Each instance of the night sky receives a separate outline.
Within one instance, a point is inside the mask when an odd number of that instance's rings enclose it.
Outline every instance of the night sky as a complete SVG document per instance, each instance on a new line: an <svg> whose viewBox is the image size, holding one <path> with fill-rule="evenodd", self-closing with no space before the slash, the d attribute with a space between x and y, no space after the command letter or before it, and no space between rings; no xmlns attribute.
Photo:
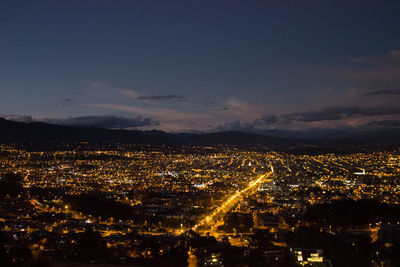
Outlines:
<svg viewBox="0 0 400 267"><path fill-rule="evenodd" d="M84 1L34 1L0 0L0 115L5 118L21 121L39 121L70 125L88 125L112 128L143 129L158 129L172 132L237 130L262 133L273 130L368 129L400 128L400 1L340 0L328 1L315 0L295 1L178 0Z"/></svg>

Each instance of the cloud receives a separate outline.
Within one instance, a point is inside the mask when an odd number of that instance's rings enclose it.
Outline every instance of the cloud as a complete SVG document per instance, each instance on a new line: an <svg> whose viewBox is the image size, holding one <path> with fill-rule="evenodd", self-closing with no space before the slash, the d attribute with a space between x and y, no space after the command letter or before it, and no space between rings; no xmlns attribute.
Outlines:
<svg viewBox="0 0 400 267"><path fill-rule="evenodd" d="M278 122L279 121L279 117L276 115L264 115L258 120L258 124L259 123L267 125L274 124Z"/></svg>
<svg viewBox="0 0 400 267"><path fill-rule="evenodd" d="M136 91L130 90L122 90L120 93L125 96L129 98L132 98L136 99L140 96L139 95Z"/></svg>
<svg viewBox="0 0 400 267"><path fill-rule="evenodd" d="M230 109L227 107L219 107L217 108L211 109L211 111L216 111L214 112L221 111L226 111Z"/></svg>
<svg viewBox="0 0 400 267"><path fill-rule="evenodd" d="M373 127L386 128L399 128L400 126L400 120L381 120L379 121L375 121L365 124L365 126Z"/></svg>
<svg viewBox="0 0 400 267"><path fill-rule="evenodd" d="M400 114L400 108L389 106L377 106L373 107L327 107L316 111L298 112L278 115L274 114L264 115L250 122L242 122L239 120L235 120L219 124L214 129L218 131L235 131L258 132L262 132L266 130L277 129L291 129L298 128L307 129L311 127L323 127L334 128L344 126L361 125L367 121L377 120L377 116L396 115ZM388 121L386 126L393 122ZM377 124L373 126L379 126Z"/></svg>
<svg viewBox="0 0 400 267"><path fill-rule="evenodd" d="M63 98L65 99L61 99L57 101L57 105L55 106L71 106L76 104L75 100L74 100L70 98Z"/></svg>
<svg viewBox="0 0 400 267"><path fill-rule="evenodd" d="M160 123L147 117L138 116L134 118L127 118L119 116L84 116L65 118L32 118L32 116L24 115L4 115L3 118L9 120L27 123L36 122L42 122L52 124L64 125L69 126L84 126L106 128L113 128L117 129L134 128L144 126L158 125Z"/></svg>
<svg viewBox="0 0 400 267"><path fill-rule="evenodd" d="M400 65L400 50L391 50L387 55L379 57L363 57L355 58L352 62L364 64L379 65Z"/></svg>
<svg viewBox="0 0 400 267"><path fill-rule="evenodd" d="M159 123L149 118L141 117L143 116L138 116L135 118L127 118L116 116L82 116L80 117L73 117L61 119L55 118L46 118L39 120L46 123L63 125L72 126L84 126L106 128L113 128L117 129L134 128L143 126L156 125Z"/></svg>
<svg viewBox="0 0 400 267"><path fill-rule="evenodd" d="M213 130L218 131L233 131L250 132L254 131L255 125L255 123L243 123L238 120L234 120L236 121L232 121L220 124Z"/></svg>
<svg viewBox="0 0 400 267"><path fill-rule="evenodd" d="M141 114L144 116L150 116L159 118L163 118L171 120L181 119L185 119L194 118L192 119L201 118L206 118L210 119L211 118L203 114L192 113L188 112L171 109L167 108L149 107L142 107L127 105L116 104L108 103L103 103L105 104L99 103L101 104L87 104L84 106L105 109L109 109L132 113L137 114Z"/></svg>
<svg viewBox="0 0 400 267"><path fill-rule="evenodd" d="M238 99L234 98L231 98L226 100L226 106L230 109L239 112L250 112L253 108L253 106Z"/></svg>
<svg viewBox="0 0 400 267"><path fill-rule="evenodd" d="M245 101L235 98L230 98L225 101L223 107L226 107L230 116L235 116L235 118L242 120L246 120L253 119L257 118L257 114L261 114L265 107L264 105L257 104L245 102Z"/></svg>
<svg viewBox="0 0 400 267"><path fill-rule="evenodd" d="M170 100L185 101L187 100L185 95L181 95L169 94L167 95L155 95L141 96L137 97L137 99L144 100Z"/></svg>
<svg viewBox="0 0 400 267"><path fill-rule="evenodd" d="M395 88L393 89L383 89L370 92L364 95L367 96L393 96L400 95L400 88Z"/></svg>
<svg viewBox="0 0 400 267"><path fill-rule="evenodd" d="M34 121L32 117L28 115L4 115L0 117L8 120L20 122L29 123Z"/></svg>
<svg viewBox="0 0 400 267"><path fill-rule="evenodd" d="M279 117L284 121L302 121L307 122L318 121L329 120L327 121L333 120L337 120L352 116L360 113L360 108L356 107L329 107L316 111L311 111L300 113L294 113L282 115Z"/></svg>
<svg viewBox="0 0 400 267"><path fill-rule="evenodd" d="M89 87L97 89L101 89L114 92L118 92L119 94L128 98L129 98L146 101L153 101L172 100L184 102L182 101L188 101L187 96L182 94L176 94L154 95L144 95L136 91L131 89L127 89L118 87L110 86L103 82L99 81L86 81L86 83Z"/></svg>
<svg viewBox="0 0 400 267"><path fill-rule="evenodd" d="M165 95L142 95L137 92L133 90L121 90L121 94L127 97L140 100L147 100L151 101L166 100L186 101L187 101L187 99L186 95L169 94Z"/></svg>
<svg viewBox="0 0 400 267"><path fill-rule="evenodd" d="M97 88L112 88L108 86L103 82L101 81L85 81L90 87Z"/></svg>
<svg viewBox="0 0 400 267"><path fill-rule="evenodd" d="M326 121L339 120L357 116L361 117L370 116L385 115L396 114L400 114L400 108L395 107L383 106L378 106L374 107L329 107L316 111L311 111L300 113L294 113L281 115L280 118L281 121L289 122L294 121L310 122L319 121Z"/></svg>
<svg viewBox="0 0 400 267"><path fill-rule="evenodd" d="M235 131L252 132L256 132L261 128L267 126L273 125L279 122L279 117L276 115L265 115L260 118L255 120L251 122L241 122L238 120L231 121L220 124L215 128L215 130L220 131Z"/></svg>
<svg viewBox="0 0 400 267"><path fill-rule="evenodd" d="M400 114L400 109L399 107L381 106L376 106L378 107L361 108L360 116L370 116L383 115Z"/></svg>
<svg viewBox="0 0 400 267"><path fill-rule="evenodd" d="M70 105L75 103L76 102L72 99L68 98L65 98L63 99L59 102Z"/></svg>

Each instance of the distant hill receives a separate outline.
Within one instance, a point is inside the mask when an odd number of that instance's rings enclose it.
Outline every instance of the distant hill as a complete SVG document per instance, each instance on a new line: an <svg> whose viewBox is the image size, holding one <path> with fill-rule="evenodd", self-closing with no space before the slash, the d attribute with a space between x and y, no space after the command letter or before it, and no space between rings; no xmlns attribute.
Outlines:
<svg viewBox="0 0 400 267"><path fill-rule="evenodd" d="M115 130L95 127L67 126L55 125L38 122L25 123L12 121L0 118L0 143L7 144L11 143L26 144L56 144L76 142L103 143L147 144L154 145L237 145L268 145L287 142L288 140L260 135L237 132L224 132L201 134L190 134L186 133L180 134L172 134L161 131Z"/></svg>
<svg viewBox="0 0 400 267"><path fill-rule="evenodd" d="M231 131L227 132L204 133L200 134L187 133L173 134L155 130L149 131L127 130L115 130L95 127L65 126L37 122L25 123L12 121L0 118L0 143L5 144L15 144L30 147L44 148L79 142L86 142L90 144L116 144L121 143L125 144L164 145L191 145L206 146L223 145L243 147L266 147L283 151L296 152L311 151L316 153L321 152L329 152L357 150L360 145L395 147L400 144L400 131L396 129L390 131L358 132L344 136L346 137L325 139L321 138L295 138L282 134L285 138L278 138L276 132L274 137L263 135Z"/></svg>

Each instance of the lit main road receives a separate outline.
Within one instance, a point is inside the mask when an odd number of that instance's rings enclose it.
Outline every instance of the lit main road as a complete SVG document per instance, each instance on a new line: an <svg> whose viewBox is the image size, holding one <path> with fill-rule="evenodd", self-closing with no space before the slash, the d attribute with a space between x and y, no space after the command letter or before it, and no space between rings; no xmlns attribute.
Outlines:
<svg viewBox="0 0 400 267"><path fill-rule="evenodd" d="M242 190L237 192L231 196L224 202L223 202L221 206L216 209L210 214L204 218L197 224L192 227L193 230L197 230L199 227L204 228L212 230L219 226L222 222L216 222L218 218L220 218L230 210L253 189L257 188L265 179L273 174L274 170L271 165L271 172L262 175L255 180L249 183L247 187Z"/></svg>

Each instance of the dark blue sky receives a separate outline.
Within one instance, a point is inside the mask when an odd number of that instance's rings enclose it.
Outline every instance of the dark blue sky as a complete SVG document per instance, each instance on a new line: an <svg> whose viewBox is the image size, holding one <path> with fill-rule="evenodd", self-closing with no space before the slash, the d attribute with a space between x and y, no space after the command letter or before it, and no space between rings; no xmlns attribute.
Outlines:
<svg viewBox="0 0 400 267"><path fill-rule="evenodd" d="M297 129L378 126L400 127L400 30L400 1L283 1L205 1L173 1L99 1L30 1L2 0L0 4L0 114L4 117L23 121L36 120L66 124L98 124L102 126L148 129L156 128L171 131L199 130L204 131L233 129L255 131L274 129ZM105 123L114 120L120 120L115 125Z"/></svg>

